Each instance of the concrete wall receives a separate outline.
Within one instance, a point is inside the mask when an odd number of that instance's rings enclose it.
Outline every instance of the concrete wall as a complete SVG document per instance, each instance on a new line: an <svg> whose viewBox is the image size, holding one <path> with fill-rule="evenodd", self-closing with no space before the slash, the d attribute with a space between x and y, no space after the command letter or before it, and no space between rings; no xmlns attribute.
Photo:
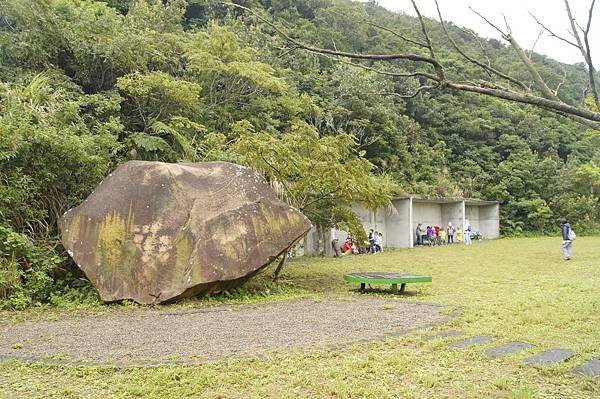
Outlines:
<svg viewBox="0 0 600 399"><path fill-rule="evenodd" d="M412 231L414 232L418 223L421 223L426 229L426 226L444 226L442 216L442 208L441 204L424 202L420 202L413 200L413 224Z"/></svg>
<svg viewBox="0 0 600 399"><path fill-rule="evenodd" d="M465 219L469 221L467 222L470 224L472 232L480 231L479 214L479 210L480 206L472 205L465 205ZM467 226L463 226L463 229L466 229Z"/></svg>
<svg viewBox="0 0 600 399"><path fill-rule="evenodd" d="M484 238L499 238L499 204L492 204L490 205L483 205L479 207L479 221L480 231Z"/></svg>
<svg viewBox="0 0 600 399"><path fill-rule="evenodd" d="M393 201L394 212L387 211L385 225L387 230L383 231L384 245L395 248L407 248L412 246L411 221L411 211L410 206L412 201L409 197L405 199L397 199Z"/></svg>
<svg viewBox="0 0 600 399"><path fill-rule="evenodd" d="M386 227L389 222L389 218L394 216L395 212L391 212L385 209L381 209L374 211L369 210L359 205L356 205L351 208L357 215L363 224L366 234L368 235L369 230L372 229L383 234L383 245L387 247L387 232ZM335 238L338 238L342 243L347 237L348 233L340 230L335 230Z"/></svg>
<svg viewBox="0 0 600 399"><path fill-rule="evenodd" d="M306 235L296 247L296 252L297 256L333 256L333 250L331 244L334 235L332 229L313 226Z"/></svg>
<svg viewBox="0 0 600 399"><path fill-rule="evenodd" d="M441 204L441 213L442 223L441 227L447 227L450 221L456 229L464 224L464 201L458 201L460 202L447 203Z"/></svg>

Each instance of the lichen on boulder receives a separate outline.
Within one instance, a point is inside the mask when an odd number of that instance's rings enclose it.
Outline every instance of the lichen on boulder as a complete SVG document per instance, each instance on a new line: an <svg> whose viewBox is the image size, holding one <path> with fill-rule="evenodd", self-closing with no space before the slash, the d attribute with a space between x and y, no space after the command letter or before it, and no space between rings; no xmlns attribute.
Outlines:
<svg viewBox="0 0 600 399"><path fill-rule="evenodd" d="M128 299L144 304L159 303L183 297L212 293L239 286L274 260L309 230L310 222L302 213L278 199L269 184L253 169L225 162L189 163L173 164L157 162L129 161L112 172L81 205L66 212L60 220L62 240L70 255L97 289L103 301L109 302Z"/></svg>

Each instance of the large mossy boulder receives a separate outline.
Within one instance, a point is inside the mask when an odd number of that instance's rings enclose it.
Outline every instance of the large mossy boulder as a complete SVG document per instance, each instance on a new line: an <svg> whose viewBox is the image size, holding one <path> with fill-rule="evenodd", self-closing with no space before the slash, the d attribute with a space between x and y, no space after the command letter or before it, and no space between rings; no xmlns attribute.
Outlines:
<svg viewBox="0 0 600 399"><path fill-rule="evenodd" d="M63 243L70 255L97 289L103 301L108 302L129 299L143 304L160 303L178 298L217 292L240 285L270 263L307 232L311 223L302 213L279 200L268 183L253 169L230 163L220 162L170 164L158 162L131 161L122 165L106 178L81 205L64 213L60 222Z"/></svg>

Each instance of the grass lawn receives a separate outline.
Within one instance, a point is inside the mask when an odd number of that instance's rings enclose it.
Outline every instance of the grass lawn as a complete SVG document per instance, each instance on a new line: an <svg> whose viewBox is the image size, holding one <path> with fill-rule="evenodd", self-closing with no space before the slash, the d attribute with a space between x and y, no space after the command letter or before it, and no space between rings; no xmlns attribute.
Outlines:
<svg viewBox="0 0 600 399"><path fill-rule="evenodd" d="M437 330L457 329L468 335L494 335L494 343L465 350L450 350L442 340L424 341L422 331L384 341L357 345L341 350L317 351L300 354L275 352L262 359L230 359L197 366L166 366L153 368L65 367L9 361L0 362L0 398L24 397L179 398L188 397L211 398L296 398L300 397L367 398L600 398L600 381L573 376L567 373L573 366L600 355L600 237L581 237L574 244L574 260L562 261L559 238L504 239L465 246L439 247L392 251L377 255L351 256L341 259L300 259L292 262L284 272L282 288L274 288L266 282L268 276L258 277L237 294L209 300L193 300L171 306L175 308L209 306L216 301L235 302L259 302L307 297L344 296L354 287L341 279L344 273L363 271L409 272L433 276L433 283L408 285L407 290L416 294L399 297L401 301L417 301L449 305L448 312L461 306L462 314ZM556 347L572 349L576 354L575 358L564 364L543 369L525 366L522 359L540 351ZM0 314L2 318L62 317L66 314L124 310L125 306L95 305L81 310L63 310L52 308ZM535 349L498 359L488 359L482 354L485 348L514 340L535 344Z"/></svg>

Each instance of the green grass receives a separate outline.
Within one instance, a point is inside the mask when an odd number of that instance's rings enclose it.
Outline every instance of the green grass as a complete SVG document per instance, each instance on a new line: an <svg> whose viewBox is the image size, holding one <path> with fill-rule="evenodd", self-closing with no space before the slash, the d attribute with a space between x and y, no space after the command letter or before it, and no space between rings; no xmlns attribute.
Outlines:
<svg viewBox="0 0 600 399"><path fill-rule="evenodd" d="M218 298L184 301L169 308L210 306L216 303L240 303L288 300L310 296L318 300L330 295L344 297L352 286L341 279L344 273L366 271L408 272L433 276L433 283L408 285L407 290L415 295L400 296L401 301L418 301L448 305L448 310L463 308L460 316L438 329L457 329L468 334L491 334L497 339L492 344L461 351L446 348L447 341L422 341L420 331L403 337L349 347L343 350L291 354L274 351L266 359L229 359L196 366L166 366L153 368L67 367L8 361L0 363L0 398L31 397L174 398L187 397L210 398L295 398L299 397L366 398L600 398L600 382L570 375L568 369L600 354L600 262L597 256L600 241L598 237L581 237L574 244L574 259L568 262L562 261L559 238L504 239L467 246L424 248L388 252L382 255L357 256L340 259L300 259L291 263L284 273L282 287L269 285L267 275L256 279L243 289ZM523 359L531 354L554 347L570 348L577 353L575 359L558 366L541 369L524 366ZM485 348L513 340L525 341L536 345L535 349L500 359L489 359L482 355ZM56 317L70 316L81 311L50 308L0 314L15 320L40 316L49 313ZM104 306L94 303L83 310L83 314L138 308L134 306Z"/></svg>

